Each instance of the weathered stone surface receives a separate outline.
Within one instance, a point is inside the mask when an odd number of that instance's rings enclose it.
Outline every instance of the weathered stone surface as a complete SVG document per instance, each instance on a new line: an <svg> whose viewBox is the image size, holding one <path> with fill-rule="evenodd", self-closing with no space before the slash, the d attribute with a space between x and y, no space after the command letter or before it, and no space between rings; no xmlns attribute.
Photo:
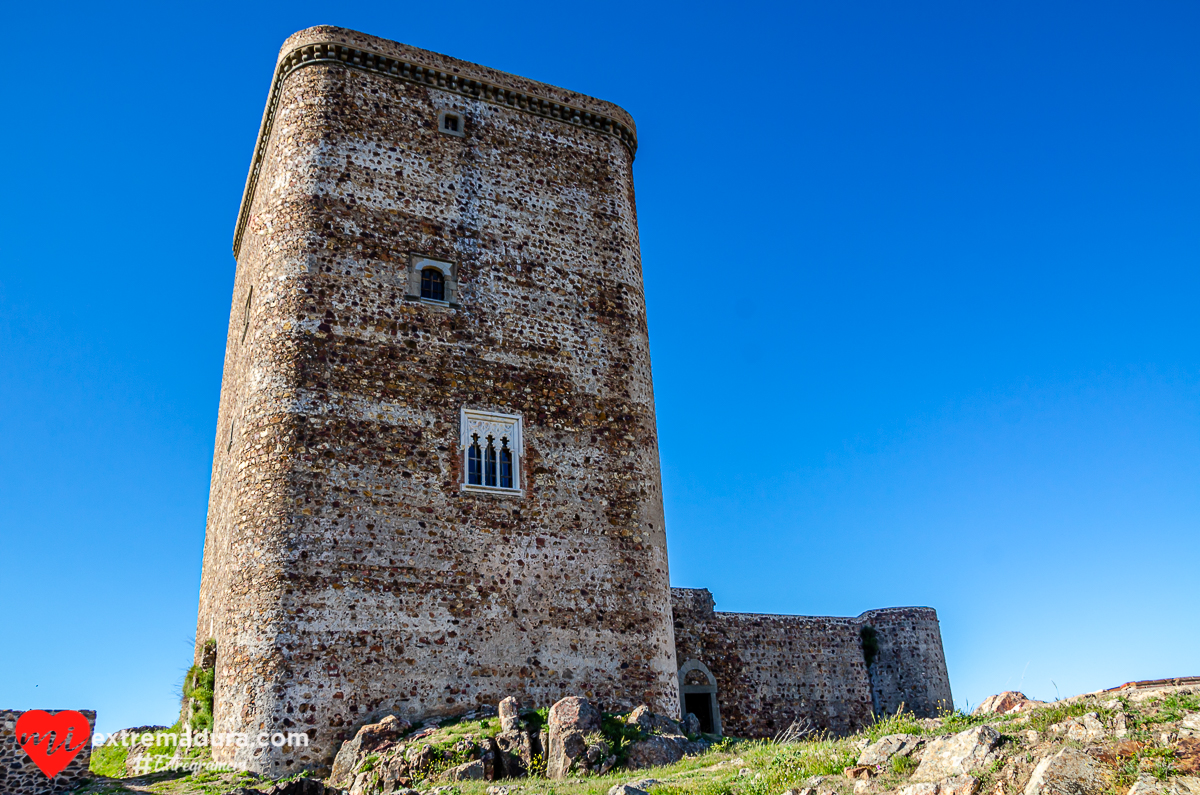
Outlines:
<svg viewBox="0 0 1200 795"><path fill-rule="evenodd" d="M1030 699L1022 693L1017 691L1006 691L987 698L973 711L972 715L997 714L1008 714L1028 711L1040 706L1044 706L1045 702Z"/></svg>
<svg viewBox="0 0 1200 795"><path fill-rule="evenodd" d="M586 773L588 744L584 735L599 731L601 724L601 714L583 697L567 697L557 702L550 708L547 723L547 747L546 751L547 777L554 779L566 778L571 772Z"/></svg>
<svg viewBox="0 0 1200 795"><path fill-rule="evenodd" d="M989 726L978 726L948 737L937 738L929 742L924 751L919 765L912 777L913 782L932 782L970 773L985 767L997 758L995 751L1000 741L1000 734Z"/></svg>
<svg viewBox="0 0 1200 795"><path fill-rule="evenodd" d="M976 777L965 775L960 775L946 778L938 782L920 782L907 785L896 790L896 795L976 795L980 786L980 781Z"/></svg>
<svg viewBox="0 0 1200 795"><path fill-rule="evenodd" d="M455 782L460 781L483 780L486 778L486 770L483 760L475 760L451 768L444 773L443 777L445 780Z"/></svg>
<svg viewBox="0 0 1200 795"><path fill-rule="evenodd" d="M672 764L683 758L684 752L680 744L667 737L659 735L654 735L631 744L627 753L627 764L630 769L638 769Z"/></svg>
<svg viewBox="0 0 1200 795"><path fill-rule="evenodd" d="M860 764L845 768L842 773L846 778L853 779L871 779L877 772L873 766L864 764Z"/></svg>
<svg viewBox="0 0 1200 795"><path fill-rule="evenodd" d="M698 717L694 714L689 712L684 715L680 724L680 728L683 734L690 736L695 736L701 733L701 723Z"/></svg>
<svg viewBox="0 0 1200 795"><path fill-rule="evenodd" d="M917 735L895 734L885 736L865 748L859 756L858 764L875 766L886 764L894 757L911 755L920 745L922 739Z"/></svg>
<svg viewBox="0 0 1200 795"><path fill-rule="evenodd" d="M519 715L521 707L519 700L512 696L508 696L499 703L498 708L498 715L502 731L504 732L520 730L522 727Z"/></svg>
<svg viewBox="0 0 1200 795"><path fill-rule="evenodd" d="M599 731L601 724L601 714L586 698L574 696L561 699L552 706L548 714L547 728L552 737L555 732L574 731L585 733Z"/></svg>
<svg viewBox="0 0 1200 795"><path fill-rule="evenodd" d="M675 735L684 734L678 722L664 716L654 713L647 705L640 705L630 713L626 720L627 724L639 726L644 732Z"/></svg>
<svg viewBox="0 0 1200 795"><path fill-rule="evenodd" d="M609 789L607 795L648 795L648 792L642 789L637 788L629 784L620 784Z"/></svg>
<svg viewBox="0 0 1200 795"><path fill-rule="evenodd" d="M1024 795L1103 795L1112 785L1112 771L1082 751L1069 746L1041 761L1036 767L1024 791Z"/></svg>
<svg viewBox="0 0 1200 795"><path fill-rule="evenodd" d="M1105 727L1099 719L1098 714L1093 712L1082 716L1068 719L1059 724L1055 724L1051 729L1054 733L1065 733L1068 740L1080 742L1093 742L1103 739L1106 734Z"/></svg>
<svg viewBox="0 0 1200 795"><path fill-rule="evenodd" d="M497 748L496 762L497 774L507 778L518 778L526 776L536 756L543 756L544 754L538 733L516 730L502 732L494 738Z"/></svg>
<svg viewBox="0 0 1200 795"><path fill-rule="evenodd" d="M348 787L353 780L355 771L363 756L387 742L394 741L410 728L411 724L390 714L379 722L362 726L353 738L343 743L335 757L329 780L330 785L337 787Z"/></svg>

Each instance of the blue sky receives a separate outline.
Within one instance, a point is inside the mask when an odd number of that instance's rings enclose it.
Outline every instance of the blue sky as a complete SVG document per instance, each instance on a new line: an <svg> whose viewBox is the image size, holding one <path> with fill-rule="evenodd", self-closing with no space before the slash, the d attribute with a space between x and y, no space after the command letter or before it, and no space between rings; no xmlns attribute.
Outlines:
<svg viewBox="0 0 1200 795"><path fill-rule="evenodd" d="M674 584L712 589L720 610L850 615L875 607L916 604L938 608L954 694L961 707L1007 687L1048 699L1144 678L1200 674L1200 356L1196 305L1200 254L1200 7L1192 3L931 2L484 4L394 3L16 4L6 12L14 44L1 78L6 110L0 141L6 157L0 203L0 707L98 708L100 730L174 719L177 689L191 654L217 402L234 267L229 243L277 49L290 32L318 23L340 24L592 94L625 106L638 122L637 188Z"/></svg>

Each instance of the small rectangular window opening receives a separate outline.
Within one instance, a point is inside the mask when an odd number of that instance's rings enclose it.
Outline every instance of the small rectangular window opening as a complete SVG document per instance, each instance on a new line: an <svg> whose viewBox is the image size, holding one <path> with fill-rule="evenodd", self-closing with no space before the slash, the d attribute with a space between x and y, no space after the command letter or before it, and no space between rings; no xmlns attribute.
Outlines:
<svg viewBox="0 0 1200 795"><path fill-rule="evenodd" d="M459 129L459 119L456 115L447 114L444 118L444 128L448 131L457 132Z"/></svg>

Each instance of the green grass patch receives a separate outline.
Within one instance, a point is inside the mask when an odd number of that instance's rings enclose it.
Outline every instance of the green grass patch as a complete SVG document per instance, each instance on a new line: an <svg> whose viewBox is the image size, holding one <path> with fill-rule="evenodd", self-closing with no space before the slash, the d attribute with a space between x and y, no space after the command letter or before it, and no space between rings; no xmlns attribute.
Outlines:
<svg viewBox="0 0 1200 795"><path fill-rule="evenodd" d="M125 763L129 748L119 745L103 745L93 749L90 760L89 768L92 773L111 778L122 778L126 776Z"/></svg>

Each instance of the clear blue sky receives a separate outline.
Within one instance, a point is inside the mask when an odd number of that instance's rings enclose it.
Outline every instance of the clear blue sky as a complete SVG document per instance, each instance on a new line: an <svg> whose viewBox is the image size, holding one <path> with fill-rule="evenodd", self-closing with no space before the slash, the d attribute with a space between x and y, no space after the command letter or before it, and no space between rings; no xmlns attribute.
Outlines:
<svg viewBox="0 0 1200 795"><path fill-rule="evenodd" d="M721 610L849 615L874 607L919 604L938 608L955 697L961 706L1008 687L1047 699L1149 677L1200 674L1200 356L1197 309L1200 250L1200 5L1186 2L1039 2L567 3L13 4L8 9L0 221L0 708L98 708L100 730L174 719L176 691L191 654L215 421L234 266L229 245L277 49L289 33L320 22L352 27L602 97L628 108L640 127L636 174L674 584L711 588Z"/></svg>

